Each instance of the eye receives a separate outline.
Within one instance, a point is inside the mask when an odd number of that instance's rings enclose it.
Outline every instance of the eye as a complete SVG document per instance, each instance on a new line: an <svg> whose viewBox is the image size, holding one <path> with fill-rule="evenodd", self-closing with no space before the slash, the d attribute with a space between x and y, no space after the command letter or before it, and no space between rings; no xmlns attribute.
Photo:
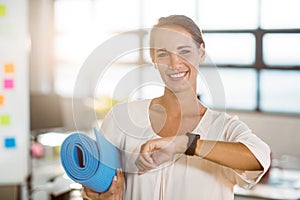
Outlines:
<svg viewBox="0 0 300 200"><path fill-rule="evenodd" d="M181 55L185 55L191 52L190 50L182 50L179 52Z"/></svg>
<svg viewBox="0 0 300 200"><path fill-rule="evenodd" d="M168 56L168 52L159 52L161 53L157 53L157 57L161 58L166 57Z"/></svg>

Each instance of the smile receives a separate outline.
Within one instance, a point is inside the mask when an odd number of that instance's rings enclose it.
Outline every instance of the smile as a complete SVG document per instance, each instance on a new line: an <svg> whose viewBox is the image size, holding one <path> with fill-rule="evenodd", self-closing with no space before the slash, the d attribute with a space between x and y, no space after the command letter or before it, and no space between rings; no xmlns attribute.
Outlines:
<svg viewBox="0 0 300 200"><path fill-rule="evenodd" d="M168 74L169 77L175 79L181 78L185 76L188 72L186 71L187 72L182 72L170 74Z"/></svg>

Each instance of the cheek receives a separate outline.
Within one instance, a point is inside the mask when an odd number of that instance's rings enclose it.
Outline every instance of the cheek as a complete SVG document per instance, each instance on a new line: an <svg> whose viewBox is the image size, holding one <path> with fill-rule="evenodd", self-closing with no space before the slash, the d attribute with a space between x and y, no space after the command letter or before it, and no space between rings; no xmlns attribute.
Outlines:
<svg viewBox="0 0 300 200"><path fill-rule="evenodd" d="M196 67L200 64L199 59L197 56L193 55L188 55L184 57L185 63L187 65L191 67L192 68L198 68Z"/></svg>
<svg viewBox="0 0 300 200"><path fill-rule="evenodd" d="M166 71L164 70L168 69L168 64L163 62L157 62L156 65L160 72L161 71Z"/></svg>
<svg viewBox="0 0 300 200"><path fill-rule="evenodd" d="M166 64L160 63L156 63L156 65L157 69L162 77L165 75L166 70L168 70L168 65Z"/></svg>

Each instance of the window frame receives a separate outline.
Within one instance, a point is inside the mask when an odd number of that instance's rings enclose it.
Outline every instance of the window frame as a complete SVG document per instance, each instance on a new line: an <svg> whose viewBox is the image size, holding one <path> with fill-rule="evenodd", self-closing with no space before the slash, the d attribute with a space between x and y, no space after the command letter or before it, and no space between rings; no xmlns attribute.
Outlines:
<svg viewBox="0 0 300 200"><path fill-rule="evenodd" d="M261 70L281 70L286 71L295 70L300 71L300 65L293 65L295 66L288 65L286 66L282 65L278 65L274 66L265 64L263 58L263 38L265 34L270 34L268 33L275 34L296 34L294 33L299 34L300 32L300 28L288 29L263 29L259 27L257 29L247 30L242 29L232 30L233 29L227 30L203 30L203 34L208 33L229 33L233 34L240 33L250 33L254 35L255 37L256 49L255 56L255 60L253 64L249 65L244 65L222 64L216 65L220 68L227 68L244 69L248 68L255 69L257 76L256 83L257 87L256 92L256 106L255 110L256 112L267 113L273 113L282 114L284 113L279 113L276 111L262 111L261 108L261 101L260 103L261 95L261 83L260 78L261 80L261 73L260 75ZM300 111L299 113L285 113L283 114L296 115L300 115ZM233 110L237 110L235 109L230 109ZM249 111L247 110L242 110L245 111Z"/></svg>

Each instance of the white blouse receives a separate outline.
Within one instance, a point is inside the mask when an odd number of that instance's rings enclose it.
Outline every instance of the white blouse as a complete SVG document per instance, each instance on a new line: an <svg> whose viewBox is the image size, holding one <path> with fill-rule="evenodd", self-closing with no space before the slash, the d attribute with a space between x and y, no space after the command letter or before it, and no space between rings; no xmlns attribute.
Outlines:
<svg viewBox="0 0 300 200"><path fill-rule="evenodd" d="M208 200L227 200L234 199L233 187L237 184L242 187L249 188L257 183L270 166L270 150L267 144L259 138L242 122L235 116L231 116L223 112L219 112L208 109L199 123L192 133L199 134L203 140L227 141L232 142L240 142L247 146L264 168L262 171L245 171L232 169L196 156L176 155L173 160L158 167L142 175L137 174L138 170L135 164L141 145L148 140L160 137L152 129L149 117L149 107L152 100L148 99L147 100L135 101L116 105L105 118L101 127L101 131L109 141L119 148L122 158L122 168L125 173L125 189L123 199L130 200ZM211 147L204 144L200 154L206 154Z"/></svg>

